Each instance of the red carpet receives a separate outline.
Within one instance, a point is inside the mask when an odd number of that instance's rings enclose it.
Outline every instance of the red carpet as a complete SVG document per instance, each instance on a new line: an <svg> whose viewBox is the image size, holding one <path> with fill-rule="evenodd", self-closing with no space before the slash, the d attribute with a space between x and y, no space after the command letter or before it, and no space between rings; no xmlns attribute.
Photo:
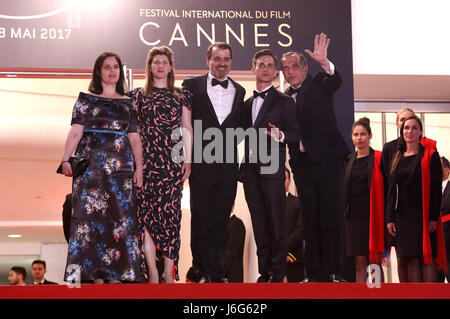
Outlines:
<svg viewBox="0 0 450 319"><path fill-rule="evenodd" d="M365 284L346 283L336 284L319 283L303 284L298 284L162 284L158 285L140 284L84 285L72 288L63 285L55 286L26 286L22 287L6 286L0 286L0 299L6 299L450 299L450 284L381 284L381 288L370 288Z"/></svg>

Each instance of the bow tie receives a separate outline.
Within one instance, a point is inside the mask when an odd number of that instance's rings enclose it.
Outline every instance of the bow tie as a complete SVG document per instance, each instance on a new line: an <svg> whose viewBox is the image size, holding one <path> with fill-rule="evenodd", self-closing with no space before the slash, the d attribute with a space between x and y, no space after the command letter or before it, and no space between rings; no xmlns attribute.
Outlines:
<svg viewBox="0 0 450 319"><path fill-rule="evenodd" d="M291 86L291 88L290 86L287 92L287 95L292 96L294 94L298 94L299 90L300 92L301 85L300 87L296 89Z"/></svg>
<svg viewBox="0 0 450 319"><path fill-rule="evenodd" d="M220 85L224 88L226 89L228 86L228 79L227 79L223 81L222 82L217 80L218 79L213 78L212 81L212 86Z"/></svg>
<svg viewBox="0 0 450 319"><path fill-rule="evenodd" d="M266 99L265 98L267 94L267 92L268 91L258 92L254 90L253 93L253 97L256 99L258 96L262 98L262 99Z"/></svg>

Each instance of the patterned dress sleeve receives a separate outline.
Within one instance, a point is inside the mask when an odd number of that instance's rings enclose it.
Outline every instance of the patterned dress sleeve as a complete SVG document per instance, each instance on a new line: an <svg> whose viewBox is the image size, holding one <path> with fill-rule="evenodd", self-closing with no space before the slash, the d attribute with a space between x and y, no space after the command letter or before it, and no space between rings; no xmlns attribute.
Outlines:
<svg viewBox="0 0 450 319"><path fill-rule="evenodd" d="M183 102L183 106L187 108L189 109L187 110L191 110L192 106L192 93L187 89L183 89L185 88L181 89L181 94Z"/></svg>
<svg viewBox="0 0 450 319"><path fill-rule="evenodd" d="M136 104L134 103L130 103L130 121L127 133L134 133L138 132L138 120L136 108Z"/></svg>
<svg viewBox="0 0 450 319"><path fill-rule="evenodd" d="M136 111L139 112L139 108L140 108L139 104L140 98L142 94L142 88L138 87L128 92L127 96L131 99Z"/></svg>
<svg viewBox="0 0 450 319"><path fill-rule="evenodd" d="M80 92L79 96L73 108L72 115L71 125L76 124L86 126L87 122L88 105L88 101L87 97L84 93Z"/></svg>
<svg viewBox="0 0 450 319"><path fill-rule="evenodd" d="M127 93L127 96L132 100L133 104L136 104L138 99L138 93L140 88L136 88L132 90Z"/></svg>

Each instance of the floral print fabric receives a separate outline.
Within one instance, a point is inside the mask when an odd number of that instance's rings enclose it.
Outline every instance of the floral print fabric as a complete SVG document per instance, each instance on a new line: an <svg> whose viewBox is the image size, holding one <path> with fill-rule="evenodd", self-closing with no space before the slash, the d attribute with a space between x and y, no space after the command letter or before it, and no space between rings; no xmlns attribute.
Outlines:
<svg viewBox="0 0 450 319"><path fill-rule="evenodd" d="M85 131L77 147L76 156L89 157L89 165L84 174L73 179L72 200L72 217L65 280L70 281L76 280L91 281L101 273L104 280L116 280L128 282L143 282L145 268L137 218L136 192L133 185L134 163L129 142L126 134L137 132L137 116L130 99L108 99L81 92L72 113L72 124L83 125Z"/></svg>

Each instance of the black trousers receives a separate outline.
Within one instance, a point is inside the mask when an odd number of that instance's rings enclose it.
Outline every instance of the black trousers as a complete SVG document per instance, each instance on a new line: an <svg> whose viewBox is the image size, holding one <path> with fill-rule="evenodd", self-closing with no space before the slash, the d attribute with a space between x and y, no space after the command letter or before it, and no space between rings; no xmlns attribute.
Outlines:
<svg viewBox="0 0 450 319"><path fill-rule="evenodd" d="M343 164L342 160L332 162L325 165L319 165L315 163L308 157L306 153L299 153L294 164L293 171L294 179L303 208L302 212L305 246L305 254L304 259L306 277L319 279L330 274L342 274L341 236L340 231L340 224L338 204L339 179L342 172Z"/></svg>
<svg viewBox="0 0 450 319"><path fill-rule="evenodd" d="M275 276L282 278L286 273L286 262L287 256L286 237L284 225L286 206L286 197L284 184L284 180L270 179L261 179L258 167L252 164L247 164L245 168L244 176L244 190L245 196L250 212L255 240L257 248L258 270L260 274L266 276L271 273Z"/></svg>
<svg viewBox="0 0 450 319"><path fill-rule="evenodd" d="M205 169L207 170L197 171L189 177L190 193L191 215L191 248L193 259L193 266L199 269L204 275L209 276L213 282L220 282L221 276L220 261L223 249L226 243L226 230L236 195L237 187L237 170L211 169Z"/></svg>

